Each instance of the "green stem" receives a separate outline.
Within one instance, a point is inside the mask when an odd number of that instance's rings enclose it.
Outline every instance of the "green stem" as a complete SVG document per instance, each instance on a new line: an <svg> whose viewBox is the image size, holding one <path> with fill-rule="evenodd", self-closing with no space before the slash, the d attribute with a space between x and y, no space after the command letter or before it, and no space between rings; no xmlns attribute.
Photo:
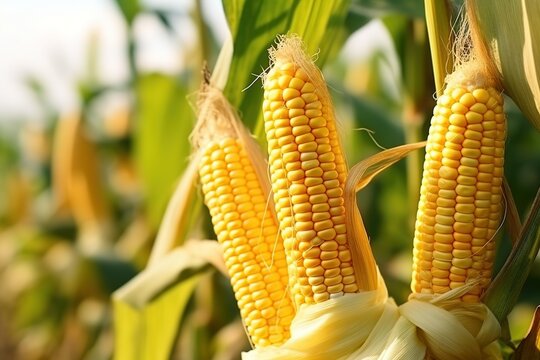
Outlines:
<svg viewBox="0 0 540 360"><path fill-rule="evenodd" d="M136 58L137 46L133 28L130 23L128 27L127 34L128 59L130 73L130 82L133 87L136 82L137 76L138 70L137 72Z"/></svg>

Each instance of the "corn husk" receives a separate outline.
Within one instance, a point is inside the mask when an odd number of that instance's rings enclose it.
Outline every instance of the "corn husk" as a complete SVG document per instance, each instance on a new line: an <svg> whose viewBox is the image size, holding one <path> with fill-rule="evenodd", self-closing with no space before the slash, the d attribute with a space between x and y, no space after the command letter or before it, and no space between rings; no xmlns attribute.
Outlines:
<svg viewBox="0 0 540 360"><path fill-rule="evenodd" d="M513 245L517 244L520 234L522 230L522 225L518 210L510 187L505 176L503 179L503 189L504 197L506 205L506 210L507 214L505 219L507 228L510 236L510 239Z"/></svg>
<svg viewBox="0 0 540 360"><path fill-rule="evenodd" d="M198 167L201 153L197 152L193 156L188 166L184 172L167 207L149 258L148 267L156 263L175 247L179 239L183 241L183 237L187 234L190 213L189 208L193 201L196 195L196 189L195 185L198 177Z"/></svg>
<svg viewBox="0 0 540 360"><path fill-rule="evenodd" d="M291 338L281 346L256 349L241 355L244 360L260 359L287 360L299 359L314 360L336 359L343 360L372 359L385 360L408 359L412 360L428 358L448 360L502 359L500 349L496 341L500 334L500 327L495 317L483 303L466 304L458 298L475 286L476 282L471 282L462 287L438 296L419 296L398 307L388 295L384 282L379 273L377 289L354 294L349 294L320 303L307 305L300 308L291 325Z"/></svg>
<svg viewBox="0 0 540 360"><path fill-rule="evenodd" d="M250 351L241 355L243 360L252 360L277 359L281 360L296 359L316 360L337 359L349 359L352 353L361 347L371 335L373 328L379 324L379 328L386 330L398 319L397 306L388 296L382 277L378 276L378 289L354 294L348 294L319 303L306 305L300 307L291 325L291 338L280 347L267 347ZM380 345L381 341L374 341L374 346Z"/></svg>
<svg viewBox="0 0 540 360"><path fill-rule="evenodd" d="M540 45L540 25L538 18L540 11L540 3L535 0L508 0L502 1L477 0L468 2L467 10L471 21L471 26L483 41L496 68L502 80L505 90L535 127L540 131Z"/></svg>

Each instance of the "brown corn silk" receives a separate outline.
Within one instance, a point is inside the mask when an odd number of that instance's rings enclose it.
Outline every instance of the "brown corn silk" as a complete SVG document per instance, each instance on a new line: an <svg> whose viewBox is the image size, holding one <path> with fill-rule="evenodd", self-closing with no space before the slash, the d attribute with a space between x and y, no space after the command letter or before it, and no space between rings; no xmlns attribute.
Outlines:
<svg viewBox="0 0 540 360"><path fill-rule="evenodd" d="M239 122L233 110L220 91L208 85L203 87L200 96L198 122L192 138L193 144L200 153L199 173L205 202L210 211L215 232L223 249L225 260L242 318L253 345L258 348L282 343L290 336L289 327L295 313L288 291L288 278L283 243L279 235L277 221L268 201L270 185L265 175L265 161L253 140Z"/></svg>
<svg viewBox="0 0 540 360"><path fill-rule="evenodd" d="M344 186L347 175L347 168L339 139L331 100L321 73L305 53L299 37L279 37L277 46L270 51L272 65L264 80L264 96L263 109L269 156L269 163L275 204L288 262L291 291L296 305L318 303L346 293L355 293L359 290L347 235L344 199Z"/></svg>

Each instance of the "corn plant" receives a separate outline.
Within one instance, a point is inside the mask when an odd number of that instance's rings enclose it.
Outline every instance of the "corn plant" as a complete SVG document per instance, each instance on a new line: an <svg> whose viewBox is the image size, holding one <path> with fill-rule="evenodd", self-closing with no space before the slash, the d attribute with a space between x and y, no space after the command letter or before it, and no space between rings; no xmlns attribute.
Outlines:
<svg viewBox="0 0 540 360"><path fill-rule="evenodd" d="M43 129L24 127L17 143L19 128L0 124L0 283L0 357L19 359L301 359L425 359L538 358L538 304L539 194L533 196L540 184L538 135L539 121L537 4L531 0L408 1L336 0L221 1L229 32L221 45L199 0L188 14L134 0L114 1L125 22L128 81L111 86L98 80L98 38L90 37L86 71L77 84L81 107L72 114L59 114L38 78L29 77L26 81L47 120ZM175 74L145 73L137 60L141 50L136 25L142 17L154 17L168 34L177 34L175 20L191 21L198 39L193 48L183 48L183 68ZM363 54L365 49L355 40L368 26L379 26L390 49L374 51L367 60L350 60L351 48ZM102 110L119 93L127 99L120 111Z"/></svg>

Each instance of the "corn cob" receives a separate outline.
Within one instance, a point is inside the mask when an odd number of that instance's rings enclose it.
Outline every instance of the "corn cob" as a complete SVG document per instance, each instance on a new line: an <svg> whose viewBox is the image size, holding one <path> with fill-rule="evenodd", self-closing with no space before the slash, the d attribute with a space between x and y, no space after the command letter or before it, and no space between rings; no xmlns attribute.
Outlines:
<svg viewBox="0 0 540 360"><path fill-rule="evenodd" d="M241 140L231 124L224 121L206 124L205 135L207 139L201 148L202 154L199 171L205 203L209 209L215 232L224 252L225 261L240 311L252 343L258 348L282 343L290 337L289 327L295 312L293 305L287 290L288 284L287 266L282 241L279 235L277 221L267 201L270 186L259 174L257 166L265 166L254 162L254 149L248 150L246 142ZM227 102L223 111L215 111L213 115L226 113L233 114ZM226 102L220 93L214 97L217 101Z"/></svg>
<svg viewBox="0 0 540 360"><path fill-rule="evenodd" d="M434 109L427 143L420 197L415 228L413 273L411 288L414 293L440 294L462 286L469 280L479 279L480 283L460 299L466 302L478 302L490 281L494 257L494 237L500 225L503 211L502 184L506 122L503 110L503 100L501 94L493 86L452 81L447 86Z"/></svg>
<svg viewBox="0 0 540 360"><path fill-rule="evenodd" d="M274 63L265 80L263 107L274 201L286 252L291 291L296 305L318 303L345 293L354 293L358 290L347 238L343 192L347 170L337 133L331 101L321 73L302 51L298 39L286 38L272 54Z"/></svg>

